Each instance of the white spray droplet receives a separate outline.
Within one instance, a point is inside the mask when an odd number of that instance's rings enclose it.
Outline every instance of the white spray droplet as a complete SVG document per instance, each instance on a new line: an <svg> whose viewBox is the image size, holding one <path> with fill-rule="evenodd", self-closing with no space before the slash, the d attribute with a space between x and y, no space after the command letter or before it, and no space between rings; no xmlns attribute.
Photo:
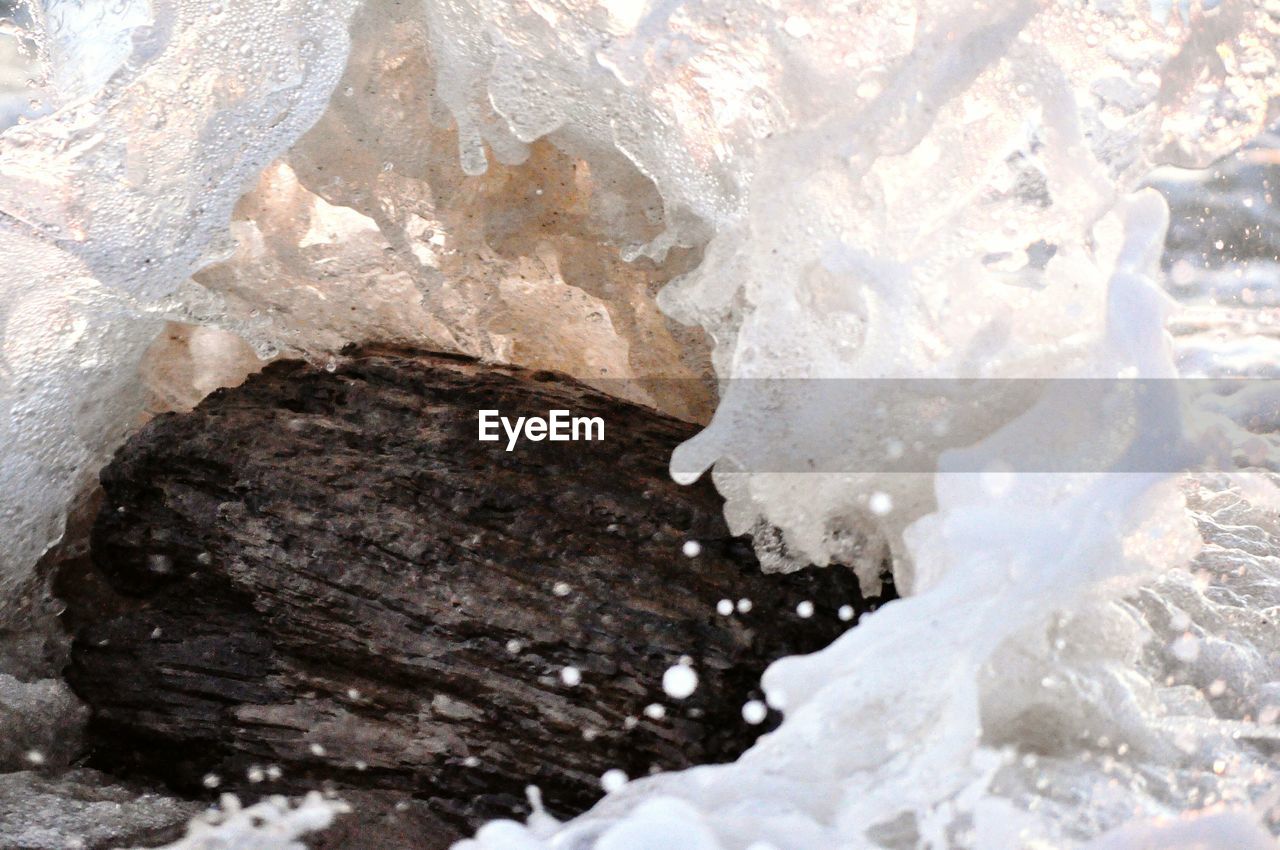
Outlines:
<svg viewBox="0 0 1280 850"><path fill-rule="evenodd" d="M628 781L628 777L626 773L619 769L609 769L601 777L601 787L607 793L612 793L619 790L625 786Z"/></svg>
<svg viewBox="0 0 1280 850"><path fill-rule="evenodd" d="M662 679L663 691L669 696L675 699L684 699L693 694L698 685L698 675L691 667L684 664L678 664L666 669Z"/></svg>
<svg viewBox="0 0 1280 850"><path fill-rule="evenodd" d="M756 700L750 700L742 706L742 716L747 723L753 725L757 725L761 723L766 719L768 712L768 708L762 701Z"/></svg>
<svg viewBox="0 0 1280 850"><path fill-rule="evenodd" d="M1200 641L1192 634L1188 632L1176 639L1170 646L1172 654L1180 661L1184 663L1194 662L1200 655Z"/></svg>
<svg viewBox="0 0 1280 850"><path fill-rule="evenodd" d="M803 38L809 35L812 31L812 27L807 19L794 15L787 18L784 25L784 29L788 35L794 38Z"/></svg>

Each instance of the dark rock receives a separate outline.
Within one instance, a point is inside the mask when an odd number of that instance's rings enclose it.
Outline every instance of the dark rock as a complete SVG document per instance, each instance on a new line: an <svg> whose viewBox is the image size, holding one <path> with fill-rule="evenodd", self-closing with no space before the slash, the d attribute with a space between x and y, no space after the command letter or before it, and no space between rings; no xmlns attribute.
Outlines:
<svg viewBox="0 0 1280 850"><path fill-rule="evenodd" d="M104 503L91 540L94 568L119 595L114 601L69 599L68 619L81 625L67 674L94 714L89 729L94 765L126 775L158 778L189 794L208 793L206 783L251 795L332 787L396 794L415 801L385 826L389 836L414 817L441 825L409 847L442 848L486 819L526 814L525 785L538 784L551 814L582 812L600 796L599 775L614 767L635 775L736 758L765 727L747 726L739 712L770 660L823 647L849 626L835 615L843 603L865 611L853 574L842 568L763 576L746 540L729 536L713 486L678 487L666 473L669 454L695 427L591 390L566 378L437 355L368 349L330 371L279 361L235 390L217 392L190 414L160 416L135 436L103 473ZM479 407L523 416L560 408L606 420L604 442L523 443L514 450L476 439ZM701 677L697 692L682 702L664 697L660 678L685 655ZM715 606L723 599L753 601L748 614L719 615ZM813 600L818 613L806 620L794 613L802 600ZM649 703L664 703L667 716L656 721L643 713ZM702 542L697 558L680 553L687 538ZM567 666L582 671L576 688L560 677Z"/></svg>

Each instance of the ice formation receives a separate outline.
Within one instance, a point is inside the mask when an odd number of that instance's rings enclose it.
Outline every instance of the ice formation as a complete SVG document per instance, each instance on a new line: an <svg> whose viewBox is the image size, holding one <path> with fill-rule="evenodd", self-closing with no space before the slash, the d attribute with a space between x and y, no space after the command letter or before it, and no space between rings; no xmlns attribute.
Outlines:
<svg viewBox="0 0 1280 850"><path fill-rule="evenodd" d="M874 457L939 426L896 391L835 409L785 389L789 379L1053 378L1174 378L1160 275L1168 207L1141 183L1157 164L1204 165L1260 132L1280 81L1280 9L1271 0L598 0L372 0L245 2L49 0L33 14L47 111L0 133L0 322L0 506L6 599L23 594L33 561L59 536L65 508L139 413L138 365L167 320L235 330L265 357L284 350L321 358L364 336L412 340L628 384L617 390L689 417L705 416L705 396L651 379L702 376L703 337L658 313L702 330L722 392L710 425L672 459L678 477L713 470L733 528L753 534L771 569L844 563L874 586L887 550L906 599L887 605L819 654L777 662L763 684L786 721L735 764L629 781L580 819L488 825L466 847L488 850L706 850L937 847L1269 846L1277 817L1277 707L1280 703L1280 522L1270 476L1077 473L821 474L755 471L746 460L786 448ZM1028 429L1053 433L1054 398L1009 398L948 427L966 448L941 459L968 470ZM1204 447L1178 427L1169 399L1153 398L1127 412L1192 457ZM859 426L879 406L891 411L892 435ZM1196 367L1211 374L1231 368L1206 352Z"/></svg>

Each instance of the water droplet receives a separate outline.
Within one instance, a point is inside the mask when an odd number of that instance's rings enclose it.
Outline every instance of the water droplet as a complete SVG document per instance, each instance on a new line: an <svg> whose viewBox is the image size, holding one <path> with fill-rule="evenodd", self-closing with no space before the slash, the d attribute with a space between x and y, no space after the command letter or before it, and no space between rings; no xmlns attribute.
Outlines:
<svg viewBox="0 0 1280 850"><path fill-rule="evenodd" d="M662 686L665 693L674 699L685 699L694 693L698 685L698 677L696 672L689 666L685 664L678 664L666 669L662 679Z"/></svg>
<svg viewBox="0 0 1280 850"><path fill-rule="evenodd" d="M743 705L742 710L743 719L750 725L757 725L761 723L766 719L768 712L768 708L762 701L756 700L751 700Z"/></svg>
<svg viewBox="0 0 1280 850"><path fill-rule="evenodd" d="M787 34L794 38L804 38L811 34L812 27L808 20L802 17L793 15L787 18L784 24L784 29Z"/></svg>
<svg viewBox="0 0 1280 850"><path fill-rule="evenodd" d="M628 781L628 777L626 773L619 769L609 769L601 777L601 787L607 793L612 793L619 790L625 786Z"/></svg>

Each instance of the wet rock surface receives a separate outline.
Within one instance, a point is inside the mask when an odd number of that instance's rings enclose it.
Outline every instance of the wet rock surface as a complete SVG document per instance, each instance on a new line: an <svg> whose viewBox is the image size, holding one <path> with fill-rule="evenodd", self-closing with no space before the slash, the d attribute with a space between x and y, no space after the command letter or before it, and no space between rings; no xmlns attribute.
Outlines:
<svg viewBox="0 0 1280 850"><path fill-rule="evenodd" d="M105 500L93 534L91 574L69 585L67 619L78 629L68 680L93 711L88 731L94 766L126 776L159 780L188 795L292 793L320 787L355 789L371 798L336 827L358 834L322 846L445 847L487 819L528 814L525 786L538 784L551 814L581 812L600 796L600 775L616 767L631 776L735 758L771 723L749 726L740 712L770 660L823 647L851 625L836 614L842 604L866 611L852 572L837 568L783 576L762 574L747 540L730 536L710 482L680 488L666 474L669 452L696 427L599 393L560 376L405 350L369 349L327 369L279 361L238 388L216 392L191 413L160 416L136 435L102 474ZM506 444L477 441L478 408L513 417L562 409L605 420L604 441ZM698 672L698 688L685 700L663 694L662 673L683 659ZM696 557L681 551L686 540L700 541Z"/></svg>
<svg viewBox="0 0 1280 850"><path fill-rule="evenodd" d="M153 846L181 835L188 819L203 807L199 804L159 794L119 781L93 770L73 769L54 776L31 771L0 774L0 845L7 850L111 850L122 847Z"/></svg>

